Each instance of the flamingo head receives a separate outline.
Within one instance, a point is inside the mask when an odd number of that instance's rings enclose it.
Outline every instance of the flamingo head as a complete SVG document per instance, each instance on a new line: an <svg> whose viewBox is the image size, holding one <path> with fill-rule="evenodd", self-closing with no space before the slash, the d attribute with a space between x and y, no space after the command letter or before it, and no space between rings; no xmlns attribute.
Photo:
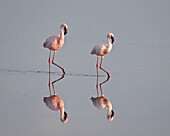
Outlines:
<svg viewBox="0 0 170 136"><path fill-rule="evenodd" d="M114 112L115 111L111 110L111 115L109 115L108 114L107 119L111 121L114 119Z"/></svg>
<svg viewBox="0 0 170 136"><path fill-rule="evenodd" d="M113 45L114 39L114 35L111 33L109 33L108 35L109 39L110 37L112 41L111 42Z"/></svg>
<svg viewBox="0 0 170 136"><path fill-rule="evenodd" d="M67 27L64 27L64 35L68 34L67 33Z"/></svg>
<svg viewBox="0 0 170 136"><path fill-rule="evenodd" d="M68 34L67 33L67 31L68 27L67 24L62 24L61 27L62 28L64 29L64 35Z"/></svg>
<svg viewBox="0 0 170 136"><path fill-rule="evenodd" d="M68 119L68 115L65 111L64 113L64 117L65 118L61 119L62 123L67 123Z"/></svg>

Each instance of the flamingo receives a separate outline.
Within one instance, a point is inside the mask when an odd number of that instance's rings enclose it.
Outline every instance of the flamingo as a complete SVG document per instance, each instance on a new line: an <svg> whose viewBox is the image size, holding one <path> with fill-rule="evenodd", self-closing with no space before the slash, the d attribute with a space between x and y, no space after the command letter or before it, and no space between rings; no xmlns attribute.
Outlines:
<svg viewBox="0 0 170 136"><path fill-rule="evenodd" d="M108 72L104 69L101 67L102 66L102 62L105 55L111 51L113 42L114 42L114 37L112 33L109 33L107 36L108 44L99 44L95 46L94 47L91 52L92 55L95 54L97 55L97 62L96 66L97 70L97 76L98 74L98 64L99 56L101 56L100 68L102 70L107 73L108 77L110 77L109 72ZM112 41L110 41L111 38Z"/></svg>
<svg viewBox="0 0 170 136"><path fill-rule="evenodd" d="M60 118L61 122L66 123L68 121L68 117L66 112L64 110L64 102L63 101L58 95L54 94L55 95L52 95L48 97L44 97L44 102L48 108L49 107L51 110L58 111L60 110Z"/></svg>
<svg viewBox="0 0 170 136"><path fill-rule="evenodd" d="M101 96L99 96L98 85L98 75L97 77L97 82L96 86L97 92L97 97L91 97L91 101L93 102L93 105L99 109L108 109L107 115L107 119L111 121L114 119L114 111L113 111L111 102L106 98L104 96L102 89L102 84L107 83L105 82L109 81L109 78L108 78L103 82L99 84L100 86Z"/></svg>
<svg viewBox="0 0 170 136"><path fill-rule="evenodd" d="M43 45L44 48L48 48L50 50L49 57L49 62L48 60L49 64L49 74L50 72L50 64L51 60L50 62L51 56L51 50L55 51L54 52L52 60L52 64L53 64L60 68L61 70L62 68L62 70L65 75L65 71L64 68L63 68L55 63L54 62L54 57L57 50L58 50L63 46L64 42L64 35L68 34L67 33L68 26L66 24L62 24L60 27L60 35L55 35L48 38L46 40ZM64 32L63 30L64 28Z"/></svg>
<svg viewBox="0 0 170 136"><path fill-rule="evenodd" d="M107 116L107 120L108 118L111 122L112 121L114 117L114 111L112 109L112 105L110 101L104 97L103 93L102 95L95 98L93 97L91 97L91 101L93 102L93 105L99 109L108 109Z"/></svg>
<svg viewBox="0 0 170 136"><path fill-rule="evenodd" d="M64 78L64 74L65 75L64 73L60 78L52 82L52 84L54 95L51 94L51 84L50 86L51 80L49 75L49 88L50 96L48 97L44 97L44 102L49 109L56 111L60 111L60 119L62 123L66 123L68 120L68 114L65 112L64 107L64 101L57 95L56 94L54 86L54 82L55 83L59 81ZM49 74L50 76L50 73Z"/></svg>

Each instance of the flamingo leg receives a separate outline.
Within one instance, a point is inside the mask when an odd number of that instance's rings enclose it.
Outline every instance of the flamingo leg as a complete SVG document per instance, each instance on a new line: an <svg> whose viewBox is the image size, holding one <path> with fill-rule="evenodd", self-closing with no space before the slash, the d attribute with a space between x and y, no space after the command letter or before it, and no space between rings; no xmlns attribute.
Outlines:
<svg viewBox="0 0 170 136"><path fill-rule="evenodd" d="M54 90L54 95L56 95L54 84L55 83L64 78L65 74L63 74L60 78L52 82L53 92Z"/></svg>
<svg viewBox="0 0 170 136"><path fill-rule="evenodd" d="M97 92L97 96L99 96L98 87L98 64L99 56L97 56L97 61L96 65L97 73L97 81L96 86Z"/></svg>
<svg viewBox="0 0 170 136"><path fill-rule="evenodd" d="M55 96L56 94L54 86L54 83L52 81L52 85L54 94Z"/></svg>
<svg viewBox="0 0 170 136"><path fill-rule="evenodd" d="M49 58L48 63L49 61L49 80L48 87L49 85L50 96L52 96L51 93L51 84L50 86L51 78L51 72L50 68L51 70L50 65L51 53L51 49L50 51Z"/></svg>
<svg viewBox="0 0 170 136"><path fill-rule="evenodd" d="M49 87L50 96L52 96L51 91L50 79L49 77L49 85L48 83Z"/></svg>
<svg viewBox="0 0 170 136"><path fill-rule="evenodd" d="M97 93L97 97L99 97L98 84L98 74L97 76L97 81L96 85Z"/></svg>
<svg viewBox="0 0 170 136"><path fill-rule="evenodd" d="M51 72L50 68L51 70L50 64L51 62L50 58L51 60L51 49L50 51L49 58L48 63L49 61L49 75Z"/></svg>
<svg viewBox="0 0 170 136"><path fill-rule="evenodd" d="M101 66L102 66L103 57L101 57L101 58L100 69L107 73L109 79L110 77L109 71L108 73L105 69L104 70Z"/></svg>
<svg viewBox="0 0 170 136"><path fill-rule="evenodd" d="M64 68L63 68L55 63L54 62L55 50L54 52L52 61L52 65L53 64L60 68L61 70L62 68L63 74L65 74L65 72Z"/></svg>
<svg viewBox="0 0 170 136"><path fill-rule="evenodd" d="M99 84L101 92L101 95L104 96L103 93L102 89L102 85L108 81L109 81L110 77L109 76L106 80Z"/></svg>
<svg viewBox="0 0 170 136"><path fill-rule="evenodd" d="M97 56L97 61L96 65L97 73L97 78L98 76L98 64L99 56Z"/></svg>

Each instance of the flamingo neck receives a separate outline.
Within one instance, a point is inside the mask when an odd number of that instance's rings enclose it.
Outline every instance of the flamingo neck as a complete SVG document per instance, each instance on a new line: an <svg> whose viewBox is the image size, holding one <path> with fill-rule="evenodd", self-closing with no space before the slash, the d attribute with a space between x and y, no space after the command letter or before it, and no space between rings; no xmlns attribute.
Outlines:
<svg viewBox="0 0 170 136"><path fill-rule="evenodd" d="M64 33L62 29L62 25L60 28L60 39L64 39Z"/></svg>
<svg viewBox="0 0 170 136"><path fill-rule="evenodd" d="M108 105L108 111L107 116L109 119L110 114L112 110L112 106L110 102Z"/></svg>
<svg viewBox="0 0 170 136"><path fill-rule="evenodd" d="M60 118L61 122L65 123L66 121L64 117L64 107L60 109Z"/></svg>
<svg viewBox="0 0 170 136"><path fill-rule="evenodd" d="M110 51L112 48L112 44L109 36L107 37L108 43L108 47Z"/></svg>
<svg viewBox="0 0 170 136"><path fill-rule="evenodd" d="M112 44L109 36L107 38L108 42L109 43L107 44L111 46Z"/></svg>

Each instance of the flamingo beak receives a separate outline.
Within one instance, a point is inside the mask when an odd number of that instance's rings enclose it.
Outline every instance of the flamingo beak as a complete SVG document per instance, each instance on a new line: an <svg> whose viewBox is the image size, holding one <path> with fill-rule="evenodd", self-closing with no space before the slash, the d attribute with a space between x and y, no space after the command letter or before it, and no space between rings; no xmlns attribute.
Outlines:
<svg viewBox="0 0 170 136"><path fill-rule="evenodd" d="M111 35L112 43L112 45L114 41L114 37L112 36Z"/></svg>
<svg viewBox="0 0 170 136"><path fill-rule="evenodd" d="M46 45L46 41L43 45L44 49Z"/></svg>
<svg viewBox="0 0 170 136"><path fill-rule="evenodd" d="M67 29L68 28L64 27L64 35L68 34L67 33Z"/></svg>
<svg viewBox="0 0 170 136"><path fill-rule="evenodd" d="M114 116L114 111L112 109L111 118L115 117Z"/></svg>
<svg viewBox="0 0 170 136"><path fill-rule="evenodd" d="M64 120L66 120L68 116L66 112L64 112Z"/></svg>

